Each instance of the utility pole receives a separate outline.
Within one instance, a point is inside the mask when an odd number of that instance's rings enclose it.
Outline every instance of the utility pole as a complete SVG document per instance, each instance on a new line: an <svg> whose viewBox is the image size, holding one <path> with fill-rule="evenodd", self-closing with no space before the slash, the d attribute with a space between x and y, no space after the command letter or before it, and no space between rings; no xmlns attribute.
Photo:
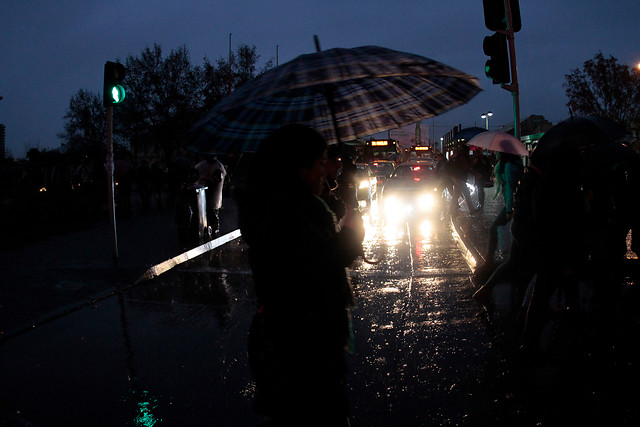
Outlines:
<svg viewBox="0 0 640 427"><path fill-rule="evenodd" d="M113 245L113 252L114 260L118 260L118 249L116 225L114 178L113 137L113 105L123 102L125 95L125 88L120 84L124 78L126 73L125 67L121 64L107 61L104 68L103 104L106 108L107 122L107 132L106 139L107 151L106 166L108 183L109 207L109 214L111 229L111 237Z"/></svg>
<svg viewBox="0 0 640 427"><path fill-rule="evenodd" d="M511 2L508 0L504 0L507 23L507 30L506 32L508 45L512 80L510 85L501 84L502 88L511 92L513 97L514 115L514 136L519 139L520 137L520 117L519 94L519 90L516 59L514 33L513 20L511 6Z"/></svg>
<svg viewBox="0 0 640 427"><path fill-rule="evenodd" d="M112 118L113 114L113 105L107 105L107 153L106 164L108 185L109 207L109 217L111 229L111 237L113 249L113 256L114 260L118 260L118 244L116 224L115 202L114 179L113 143L112 138L113 122Z"/></svg>
<svg viewBox="0 0 640 427"><path fill-rule="evenodd" d="M231 46L231 39L232 33L230 33L229 36L229 44L228 65L228 94L231 94L232 90L232 72L231 57L232 53Z"/></svg>
<svg viewBox="0 0 640 427"><path fill-rule="evenodd" d="M491 59L485 63L485 74L496 84L500 84L502 88L512 93L514 110L514 136L520 138L520 121L519 90L515 49L514 33L521 29L520 9L518 0L483 0L483 4L486 28L496 32L492 35L484 38L483 44L483 50Z"/></svg>

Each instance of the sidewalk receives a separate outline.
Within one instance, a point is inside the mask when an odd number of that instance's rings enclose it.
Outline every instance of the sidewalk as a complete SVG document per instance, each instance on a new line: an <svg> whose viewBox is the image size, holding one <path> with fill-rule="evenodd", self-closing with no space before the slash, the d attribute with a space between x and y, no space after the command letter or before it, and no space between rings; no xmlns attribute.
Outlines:
<svg viewBox="0 0 640 427"><path fill-rule="evenodd" d="M495 191L495 187L485 188L485 204L480 212L470 215L465 202L462 203L460 214L452 217L452 224L460 237L465 247L460 249L469 251L474 258L475 265L470 261L470 267L473 271L476 265L480 264L485 261L485 256L488 249L489 233L489 229L491 225L503 206L502 197L494 198ZM471 195L474 203L478 200L475 193Z"/></svg>
<svg viewBox="0 0 640 427"><path fill-rule="evenodd" d="M67 311L134 282L151 267L182 253L178 240L178 232L173 223L174 207L165 207L160 210L143 211L135 209L132 218L117 218L116 223L119 259L115 260L111 234L111 228L108 222L99 223L83 230L52 236L44 240L12 250L0 252L0 270L4 273L0 287L0 340L6 335ZM237 229L235 206L232 200L225 200L225 205L221 211L221 235Z"/></svg>

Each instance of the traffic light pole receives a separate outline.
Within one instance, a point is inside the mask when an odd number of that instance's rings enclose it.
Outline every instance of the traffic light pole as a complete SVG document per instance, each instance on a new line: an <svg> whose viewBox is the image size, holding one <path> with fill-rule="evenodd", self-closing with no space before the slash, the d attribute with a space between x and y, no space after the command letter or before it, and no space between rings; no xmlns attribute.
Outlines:
<svg viewBox="0 0 640 427"><path fill-rule="evenodd" d="M116 225L114 181L114 170L113 149L112 132L113 128L112 123L113 109L113 105L107 105L107 153L106 164L107 174L109 205L109 214L111 230L111 235L113 247L113 252L114 260L118 260L118 249Z"/></svg>
<svg viewBox="0 0 640 427"><path fill-rule="evenodd" d="M508 85L502 84L501 87L506 90L512 92L514 109L514 135L516 138L520 138L520 118L519 95L519 89L517 71L513 25L511 6L509 0L504 0L505 9L508 26L508 30L504 32L507 37L509 53L511 73L511 83Z"/></svg>

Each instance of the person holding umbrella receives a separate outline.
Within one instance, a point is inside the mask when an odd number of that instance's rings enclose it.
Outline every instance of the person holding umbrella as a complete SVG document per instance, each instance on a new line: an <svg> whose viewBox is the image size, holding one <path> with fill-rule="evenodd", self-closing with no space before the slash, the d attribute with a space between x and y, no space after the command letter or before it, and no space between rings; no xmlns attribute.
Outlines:
<svg viewBox="0 0 640 427"><path fill-rule="evenodd" d="M220 231L219 211L222 206L222 195L225 178L227 174L226 169L223 164L219 161L215 155L208 155L205 159L198 163L195 167L198 172L198 179L197 184L206 187L206 209L208 223L212 230L214 236L218 236Z"/></svg>
<svg viewBox="0 0 640 427"><path fill-rule="evenodd" d="M476 269L476 274L481 276L493 271L495 263L494 256L496 250L498 246L498 226L506 226L510 222L513 215L514 207L514 194L523 170L520 156L514 154L498 152L496 157L497 161L494 171L497 185L494 199L501 193L504 201L504 206L498 214L490 227L488 250L485 256L485 262ZM492 289L497 281L490 278L485 284L474 293L473 297L480 302L487 306Z"/></svg>
<svg viewBox="0 0 640 427"><path fill-rule="evenodd" d="M272 418L274 425L348 425L348 406L345 390L346 361L345 349L352 348L349 309L355 300L346 269L362 252L363 226L359 212L352 206L348 206L340 229L335 216L320 197L325 179L326 141L319 133L304 125L292 124L278 129L260 145L245 186L237 195L240 227L244 238L249 247L249 259L255 283L258 305L249 333L249 359L256 386L255 411ZM281 168L274 169L273 164L282 164Z"/></svg>

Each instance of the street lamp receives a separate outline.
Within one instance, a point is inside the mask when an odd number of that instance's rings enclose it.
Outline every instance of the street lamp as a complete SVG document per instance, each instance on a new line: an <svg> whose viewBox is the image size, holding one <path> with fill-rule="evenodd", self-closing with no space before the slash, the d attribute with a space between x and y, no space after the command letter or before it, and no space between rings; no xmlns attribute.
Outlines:
<svg viewBox="0 0 640 427"><path fill-rule="evenodd" d="M487 131L489 128L488 121L489 117L493 115L494 114L490 111L487 112L482 114L481 117L481 118L485 119L485 124Z"/></svg>

